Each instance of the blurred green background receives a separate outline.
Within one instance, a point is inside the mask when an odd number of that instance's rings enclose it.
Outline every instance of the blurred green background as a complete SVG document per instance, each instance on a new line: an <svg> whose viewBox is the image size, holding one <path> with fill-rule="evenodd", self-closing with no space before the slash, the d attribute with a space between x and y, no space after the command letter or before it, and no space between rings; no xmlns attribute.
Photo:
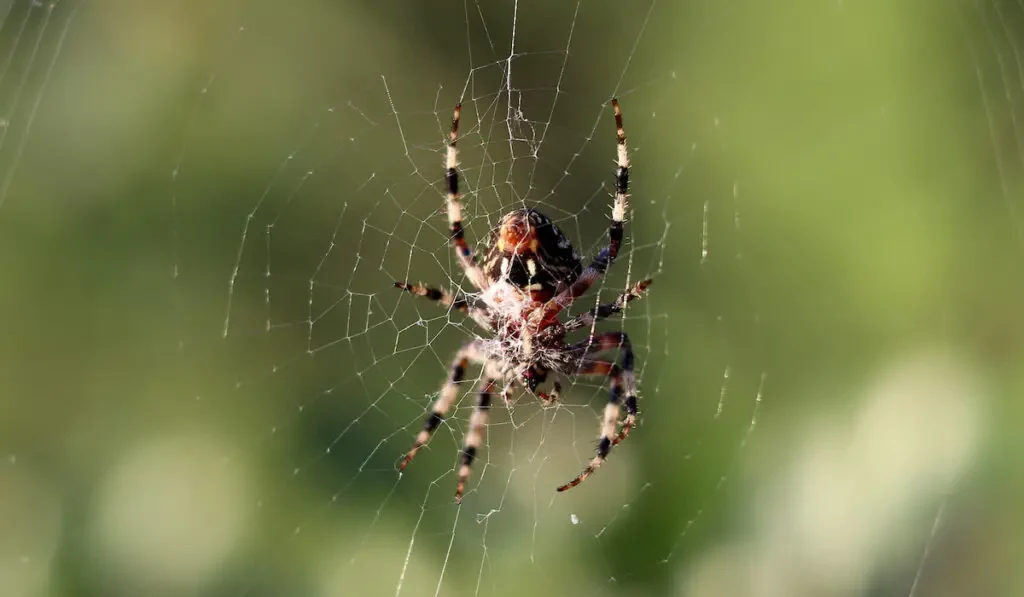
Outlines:
<svg viewBox="0 0 1024 597"><path fill-rule="evenodd" d="M1020 433L1024 224L1024 7L1003 1L571 2L155 2L56 0L0 4L0 314L0 595L38 595L918 595L1023 595ZM557 408L543 409L527 398L494 411L485 449L462 507L452 504L457 446L469 414L466 400L401 478L396 471L458 345L476 332L469 322L389 289L396 278L456 286L462 283L447 245L441 191L444 130L455 102L465 105L460 145L469 237L482 240L502 212L525 203L553 215L582 249L592 251L604 240L615 156L609 98L622 100L634 165L627 247L598 295L607 302L631 280L655 275L651 295L605 329L627 329L639 350L642 424L593 477L566 495L552 491L590 459L605 391L593 380L577 380Z"/></svg>

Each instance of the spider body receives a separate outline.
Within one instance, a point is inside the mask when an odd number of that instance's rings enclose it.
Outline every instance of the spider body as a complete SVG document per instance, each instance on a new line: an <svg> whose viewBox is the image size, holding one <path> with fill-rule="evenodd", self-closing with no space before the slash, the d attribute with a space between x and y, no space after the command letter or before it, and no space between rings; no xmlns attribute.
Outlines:
<svg viewBox="0 0 1024 597"><path fill-rule="evenodd" d="M395 286L467 314L493 337L470 341L458 351L446 380L413 444L399 466L403 470L440 425L458 396L458 386L471 362L482 366L480 387L462 446L456 498L460 502L485 431L492 397L499 381L506 392L517 383L546 403L553 403L559 396L560 384L554 381L551 394L537 390L552 374L605 376L609 381L609 399L603 414L595 456L577 477L557 489L561 491L577 486L604 462L612 447L628 437L638 413L633 350L625 332L594 332L596 322L623 311L630 301L642 297L652 280L645 280L632 286L612 303L599 305L562 323L557 316L598 281L617 256L623 237L623 222L628 205L629 160L619 104L612 99L617 131L616 189L607 244L586 267L565 234L546 216L535 209L519 209L504 215L492 233L483 262L479 264L463 233L459 192L456 145L461 107L456 106L446 156L447 207L451 242L462 269L477 292L458 300L450 291L398 281ZM580 342L566 343L567 334L584 329L589 333ZM618 362L599 356L617 350ZM619 428L619 418L623 406L627 413Z"/></svg>
<svg viewBox="0 0 1024 597"><path fill-rule="evenodd" d="M484 272L491 284L506 282L518 289L527 293L533 301L545 302L578 277L582 270L581 258L563 232L545 215L535 209L521 209L506 214L492 234L490 246L484 261Z"/></svg>

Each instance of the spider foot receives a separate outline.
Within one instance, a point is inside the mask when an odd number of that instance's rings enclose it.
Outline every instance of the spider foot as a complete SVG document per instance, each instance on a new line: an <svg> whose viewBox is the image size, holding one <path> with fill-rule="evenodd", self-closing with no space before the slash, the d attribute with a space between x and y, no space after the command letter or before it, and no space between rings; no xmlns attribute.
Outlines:
<svg viewBox="0 0 1024 597"><path fill-rule="evenodd" d="M581 483L595 471L604 461L604 457L596 456L579 475L572 480L556 489L557 492L563 492L575 487Z"/></svg>
<svg viewBox="0 0 1024 597"><path fill-rule="evenodd" d="M556 492L563 492L580 484L603 464L612 446L612 440L607 437L602 437L598 443L596 456L591 461L585 469L571 481L557 488Z"/></svg>
<svg viewBox="0 0 1024 597"><path fill-rule="evenodd" d="M399 465L399 471L404 470L413 459L415 456L420 446L415 446L417 447L412 448L403 459Z"/></svg>
<svg viewBox="0 0 1024 597"><path fill-rule="evenodd" d="M458 481L454 500L456 504L461 504L463 497L466 485L470 476L470 464L465 463L460 467Z"/></svg>
<svg viewBox="0 0 1024 597"><path fill-rule="evenodd" d="M421 448L428 442L432 434L443 420L443 416L436 412L431 412L428 416L412 447L403 459L399 465L399 471L404 470L413 459Z"/></svg>

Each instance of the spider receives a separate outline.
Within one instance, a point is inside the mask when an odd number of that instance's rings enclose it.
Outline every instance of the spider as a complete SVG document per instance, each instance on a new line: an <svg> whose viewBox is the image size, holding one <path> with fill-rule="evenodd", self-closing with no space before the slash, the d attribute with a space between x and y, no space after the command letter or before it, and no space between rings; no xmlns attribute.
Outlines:
<svg viewBox="0 0 1024 597"><path fill-rule="evenodd" d="M550 219L535 209L519 209L504 215L492 233L485 257L480 264L465 237L462 221L456 146L461 106L455 106L446 155L447 210L451 243L462 269L477 292L458 298L449 290L397 281L395 287L465 313L494 336L470 341L458 350L447 378L410 450L398 466L402 471L437 430L457 397L457 388L471 363L482 366L481 383L461 451L455 502L461 502L473 462L482 443L495 385L502 381L506 400L511 386L517 382L547 405L557 401L561 387L555 380L551 394L537 390L550 374L604 376L610 380L610 397L604 411L595 456L575 478L556 489L561 492L579 485L605 461L612 447L624 440L634 426L638 412L633 350L625 332L594 333L594 323L624 310L629 302L642 296L653 280L640 281L613 301L562 322L556 317L600 279L617 256L623 239L623 223L628 206L628 179L630 164L619 103L611 100L617 132L616 190L607 244L585 269L567 237ZM583 329L590 331L584 340L566 344L566 334ZM600 353L616 350L622 355L618 363L598 357ZM617 425L623 404L627 413L619 430Z"/></svg>

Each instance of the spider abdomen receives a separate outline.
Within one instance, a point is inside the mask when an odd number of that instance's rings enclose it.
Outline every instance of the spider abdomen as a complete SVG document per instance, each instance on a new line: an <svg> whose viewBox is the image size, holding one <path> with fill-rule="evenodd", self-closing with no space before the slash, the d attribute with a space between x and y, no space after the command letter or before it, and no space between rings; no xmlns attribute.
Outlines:
<svg viewBox="0 0 1024 597"><path fill-rule="evenodd" d="M492 233L491 242L484 265L485 274L492 284L506 281L522 291L528 292L532 301L546 301L562 288L577 278L582 270L582 263L568 238L548 217L534 209L520 209L506 214Z"/></svg>

